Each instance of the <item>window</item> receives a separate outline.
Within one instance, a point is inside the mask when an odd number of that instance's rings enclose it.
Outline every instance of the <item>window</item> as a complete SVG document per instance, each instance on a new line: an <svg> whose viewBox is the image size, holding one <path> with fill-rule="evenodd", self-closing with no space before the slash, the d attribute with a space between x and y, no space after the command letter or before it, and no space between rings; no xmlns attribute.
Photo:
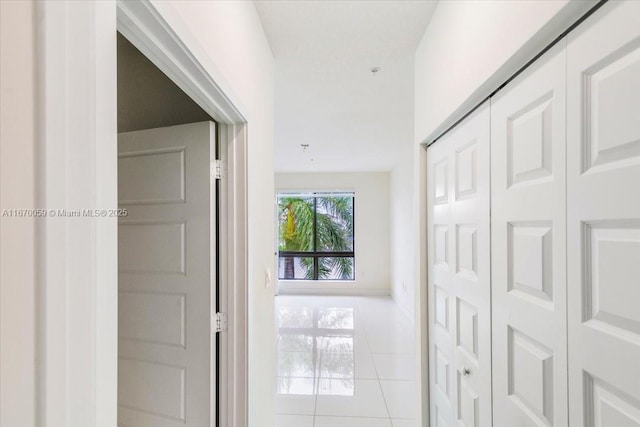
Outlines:
<svg viewBox="0 0 640 427"><path fill-rule="evenodd" d="M354 193L280 193L278 197L279 231L279 278L286 280L354 280Z"/></svg>

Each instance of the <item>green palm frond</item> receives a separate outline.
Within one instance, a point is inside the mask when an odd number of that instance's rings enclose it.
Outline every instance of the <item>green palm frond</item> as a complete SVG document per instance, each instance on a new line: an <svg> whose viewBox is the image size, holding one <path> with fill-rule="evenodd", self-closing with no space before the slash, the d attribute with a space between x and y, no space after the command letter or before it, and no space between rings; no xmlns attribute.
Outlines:
<svg viewBox="0 0 640 427"><path fill-rule="evenodd" d="M280 250L287 251L309 251L313 250L313 200L306 198L292 198L281 198L279 204L280 226Z"/></svg>
<svg viewBox="0 0 640 427"><path fill-rule="evenodd" d="M301 258L301 265L303 266L304 270L304 278L310 280L312 280L314 275L314 259L310 257L304 257L306 258Z"/></svg>

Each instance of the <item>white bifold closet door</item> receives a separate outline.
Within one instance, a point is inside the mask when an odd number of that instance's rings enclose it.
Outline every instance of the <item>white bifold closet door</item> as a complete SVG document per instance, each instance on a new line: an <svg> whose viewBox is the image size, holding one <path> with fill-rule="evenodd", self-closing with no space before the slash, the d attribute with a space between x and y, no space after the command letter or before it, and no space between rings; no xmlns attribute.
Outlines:
<svg viewBox="0 0 640 427"><path fill-rule="evenodd" d="M428 149L428 200L429 302L431 427L491 427L491 326L489 198L490 124L489 106L487 102L462 123Z"/></svg>
<svg viewBox="0 0 640 427"><path fill-rule="evenodd" d="M640 1L616 2L608 3L569 36L567 49L568 91L567 115L568 199L568 293L570 425L578 427L640 427Z"/></svg>
<svg viewBox="0 0 640 427"><path fill-rule="evenodd" d="M563 39L528 69L492 98L491 113L491 184L493 388L494 427L568 426L567 393L566 256L566 213L565 208L566 186L565 43Z"/></svg>

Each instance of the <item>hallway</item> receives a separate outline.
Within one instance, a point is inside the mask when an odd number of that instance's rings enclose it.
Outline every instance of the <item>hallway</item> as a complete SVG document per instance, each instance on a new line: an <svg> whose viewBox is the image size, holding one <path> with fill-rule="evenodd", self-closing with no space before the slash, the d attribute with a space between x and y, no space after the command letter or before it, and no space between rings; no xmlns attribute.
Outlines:
<svg viewBox="0 0 640 427"><path fill-rule="evenodd" d="M407 315L402 312L390 297L331 297L309 296L278 296L276 300L276 324L277 332L276 427L417 427L417 385L415 381L416 363L414 329Z"/></svg>

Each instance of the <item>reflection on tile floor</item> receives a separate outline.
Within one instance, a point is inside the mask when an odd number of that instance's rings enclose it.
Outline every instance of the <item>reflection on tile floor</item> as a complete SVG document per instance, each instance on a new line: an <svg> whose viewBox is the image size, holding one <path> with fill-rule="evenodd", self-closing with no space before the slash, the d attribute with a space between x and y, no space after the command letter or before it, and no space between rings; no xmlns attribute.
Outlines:
<svg viewBox="0 0 640 427"><path fill-rule="evenodd" d="M415 368L416 362L413 325L389 297L347 297L279 296L276 300L277 350L276 409L276 427L418 427L417 418L418 407Z"/></svg>

